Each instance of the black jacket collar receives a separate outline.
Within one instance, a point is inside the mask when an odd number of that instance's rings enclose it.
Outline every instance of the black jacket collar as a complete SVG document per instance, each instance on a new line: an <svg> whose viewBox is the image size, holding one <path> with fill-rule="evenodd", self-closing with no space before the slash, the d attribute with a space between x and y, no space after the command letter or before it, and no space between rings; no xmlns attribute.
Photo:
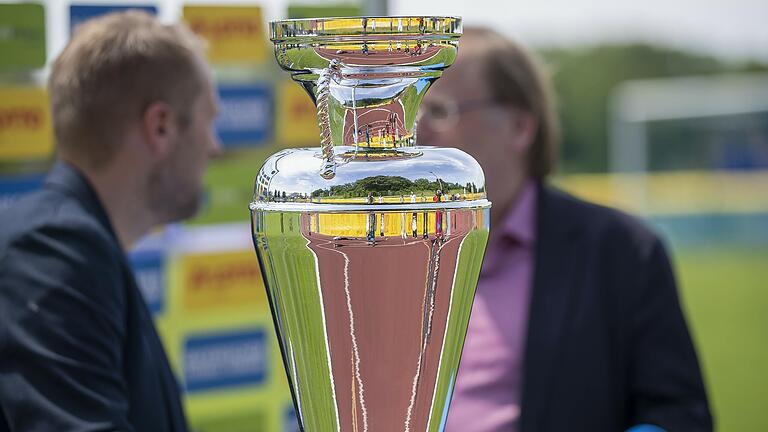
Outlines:
<svg viewBox="0 0 768 432"><path fill-rule="evenodd" d="M45 180L44 187L62 192L74 197L84 206L86 210L93 214L103 226L117 242L117 237L109 218L99 198L94 189L86 177L73 166L63 161L58 161L54 165Z"/></svg>
<svg viewBox="0 0 768 432"><path fill-rule="evenodd" d="M574 259L579 256L580 241L579 216L569 204L573 199L565 194L546 185L540 184L538 192L534 274L528 328L524 358L524 375L520 431L538 430L547 405L546 401L551 390L555 364L571 311L569 307L577 290L571 281L575 270Z"/></svg>

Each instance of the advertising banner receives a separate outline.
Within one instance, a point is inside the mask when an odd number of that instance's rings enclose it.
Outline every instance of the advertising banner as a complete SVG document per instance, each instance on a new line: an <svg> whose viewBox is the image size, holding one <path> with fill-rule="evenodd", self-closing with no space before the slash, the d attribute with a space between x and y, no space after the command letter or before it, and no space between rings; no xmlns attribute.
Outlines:
<svg viewBox="0 0 768 432"><path fill-rule="evenodd" d="M207 313L247 309L265 311L267 307L267 301L258 263L253 252L249 250L238 251L190 254L179 257L178 263L179 267L180 281L182 285L182 305L185 312L190 313Z"/></svg>
<svg viewBox="0 0 768 432"><path fill-rule="evenodd" d="M267 30L264 25L261 8L257 6L224 6L202 5L186 5L183 9L183 18L194 32L205 38L209 44L208 49L208 57L210 62L216 65L261 63L268 59Z"/></svg>
<svg viewBox="0 0 768 432"><path fill-rule="evenodd" d="M70 36L78 26L90 19L112 12L116 12L134 9L144 11L152 15L157 15L157 7L153 5L147 4L128 5L124 4L94 5L90 4L74 4L70 6Z"/></svg>
<svg viewBox="0 0 768 432"><path fill-rule="evenodd" d="M45 158L51 156L53 149L52 127L49 113L47 92L43 88L33 87L0 87L0 162L31 160Z"/></svg>
<svg viewBox="0 0 768 432"><path fill-rule="evenodd" d="M44 175L26 175L22 176L0 176L0 211L10 207L18 200L27 194L36 190L42 186L44 179Z"/></svg>
<svg viewBox="0 0 768 432"><path fill-rule="evenodd" d="M219 85L219 98L220 112L216 122L216 129L223 146L227 148L246 146L262 145L272 138L274 125L273 102L272 89L266 85Z"/></svg>
<svg viewBox="0 0 768 432"><path fill-rule="evenodd" d="M165 253L161 250L141 250L132 252L129 256L129 260L134 273L135 278L150 311L154 315L162 313L164 309L167 289L166 287L165 266Z"/></svg>
<svg viewBox="0 0 768 432"><path fill-rule="evenodd" d="M20 3L18 4L0 4L0 54L0 70L5 69L19 70L40 68L44 66L46 59L46 45L45 14L43 4Z"/></svg>
<svg viewBox="0 0 768 432"><path fill-rule="evenodd" d="M306 91L296 83L291 81L282 81L277 85L276 118L276 136L278 144L285 146L319 146L319 130L316 111L315 107Z"/></svg>
<svg viewBox="0 0 768 432"><path fill-rule="evenodd" d="M248 385L257 385L263 382L268 371L268 364L269 358L266 346L265 332L260 328L220 333L212 333L189 335L184 342L184 375L185 387L188 392L192 392L209 389Z"/></svg>

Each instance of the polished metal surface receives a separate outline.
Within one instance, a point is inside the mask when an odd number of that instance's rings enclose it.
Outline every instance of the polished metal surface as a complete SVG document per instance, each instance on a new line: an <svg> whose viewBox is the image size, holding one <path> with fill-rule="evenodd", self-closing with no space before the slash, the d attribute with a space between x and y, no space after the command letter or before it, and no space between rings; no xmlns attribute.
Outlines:
<svg viewBox="0 0 768 432"><path fill-rule="evenodd" d="M323 159L320 170L323 177L332 179L337 166L362 151L372 153L414 145L416 138L416 116L419 104L428 88L456 58L458 38L461 33L461 19L447 17L366 17L287 20L272 23L271 30L277 59L280 66L292 73L292 77L304 87L317 105ZM357 152L340 157L333 154L333 145L354 146Z"/></svg>
<svg viewBox="0 0 768 432"><path fill-rule="evenodd" d="M444 426L488 233L488 209L380 211L345 213L253 211L254 238L268 293L299 418L304 431L336 431L353 432L376 431L442 431Z"/></svg>
<svg viewBox="0 0 768 432"><path fill-rule="evenodd" d="M426 90L454 60L462 24L458 18L424 17L379 17L294 20L271 23L277 61L309 92L318 107L319 147L283 150L268 158L256 177L251 212L254 243L263 274L300 424L305 432L443 431L489 230L489 208L482 169L472 157L457 149L415 145L417 108Z"/></svg>

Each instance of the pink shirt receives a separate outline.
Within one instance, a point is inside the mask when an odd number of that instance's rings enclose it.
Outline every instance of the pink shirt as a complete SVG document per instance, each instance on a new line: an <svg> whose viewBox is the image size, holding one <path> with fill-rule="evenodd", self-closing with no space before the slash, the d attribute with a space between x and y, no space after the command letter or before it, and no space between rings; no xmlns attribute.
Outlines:
<svg viewBox="0 0 768 432"><path fill-rule="evenodd" d="M526 339L534 258L535 223L537 191L534 182L528 182L524 187L518 200L497 227L498 231L491 236L481 272L455 388L446 425L446 432L481 432L518 431L523 373L524 344Z"/></svg>

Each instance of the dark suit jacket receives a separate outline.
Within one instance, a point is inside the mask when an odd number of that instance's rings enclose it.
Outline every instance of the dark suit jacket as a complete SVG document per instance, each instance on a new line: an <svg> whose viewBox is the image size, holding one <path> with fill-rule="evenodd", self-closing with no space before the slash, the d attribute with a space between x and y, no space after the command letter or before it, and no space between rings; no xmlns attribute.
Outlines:
<svg viewBox="0 0 768 432"><path fill-rule="evenodd" d="M681 310L674 278L664 246L654 234L633 218L616 211L584 202L547 186L539 188L537 211L537 236L534 278L524 365L524 378L521 413L521 432L553 431L618 432L638 424L653 424L672 432L712 431L712 422L696 354Z"/></svg>
<svg viewBox="0 0 768 432"><path fill-rule="evenodd" d="M0 214L0 431L136 431L147 432L187 430L177 385L148 311L106 214L93 190L84 178L70 166L60 163L54 167L43 188Z"/></svg>

